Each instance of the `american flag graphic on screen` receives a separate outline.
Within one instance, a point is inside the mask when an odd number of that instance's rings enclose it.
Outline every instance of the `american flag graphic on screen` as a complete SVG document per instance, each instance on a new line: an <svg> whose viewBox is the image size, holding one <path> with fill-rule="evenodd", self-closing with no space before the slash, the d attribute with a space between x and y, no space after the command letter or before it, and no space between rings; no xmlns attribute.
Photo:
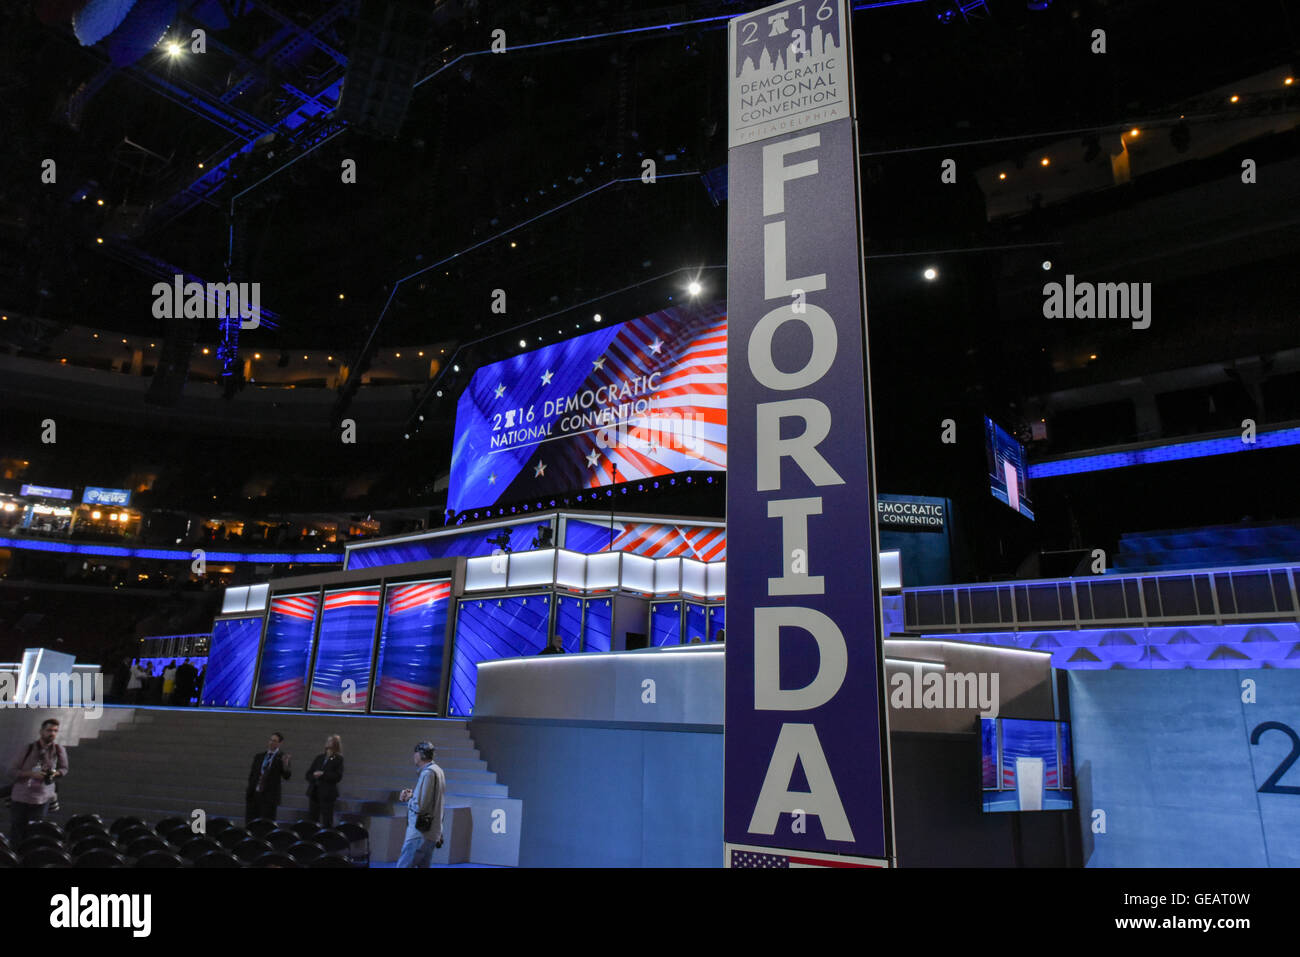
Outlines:
<svg viewBox="0 0 1300 957"><path fill-rule="evenodd" d="M451 588L450 582L442 580L416 582L389 586L378 654L373 710L387 712L430 713L437 710Z"/></svg>
<svg viewBox="0 0 1300 957"><path fill-rule="evenodd" d="M650 479L681 471L726 470L726 304L698 307L674 307L547 346L478 369L458 403L448 503L456 511L606 485L618 481Z"/></svg>
<svg viewBox="0 0 1300 957"><path fill-rule="evenodd" d="M318 596L311 594L277 597L272 600L267 622L255 703L256 707L301 708L306 704L307 686L307 669L310 659Z"/></svg>
<svg viewBox="0 0 1300 957"><path fill-rule="evenodd" d="M310 695L310 706L313 710L366 711L376 621L380 600L380 588L376 586L331 591L326 593L319 632L317 653Z"/></svg>
<svg viewBox="0 0 1300 957"><path fill-rule="evenodd" d="M608 550L628 552L656 559L678 557L689 558L707 562L726 561L726 527L662 523L614 521L614 543L610 543L610 524L569 518L565 524L565 548L589 554Z"/></svg>

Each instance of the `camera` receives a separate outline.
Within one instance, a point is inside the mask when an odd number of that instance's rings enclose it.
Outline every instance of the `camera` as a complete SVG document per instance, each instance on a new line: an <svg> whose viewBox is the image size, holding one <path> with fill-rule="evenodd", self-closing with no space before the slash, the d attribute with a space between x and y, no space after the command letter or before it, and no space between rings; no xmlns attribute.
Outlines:
<svg viewBox="0 0 1300 957"><path fill-rule="evenodd" d="M46 785L53 784L55 777L55 770L46 770L43 775L43 780Z"/></svg>

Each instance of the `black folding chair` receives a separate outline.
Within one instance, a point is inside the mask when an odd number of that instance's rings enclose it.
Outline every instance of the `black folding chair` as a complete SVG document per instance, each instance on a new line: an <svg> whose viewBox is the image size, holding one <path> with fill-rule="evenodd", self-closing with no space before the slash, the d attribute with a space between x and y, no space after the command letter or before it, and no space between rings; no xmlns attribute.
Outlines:
<svg viewBox="0 0 1300 957"><path fill-rule="evenodd" d="M106 850L114 853L118 853L118 847L115 841L105 834L95 834L70 843L70 852L74 858L78 858L82 855L92 850Z"/></svg>
<svg viewBox="0 0 1300 957"><path fill-rule="evenodd" d="M180 852L182 856L191 861L196 861L202 855L210 852L223 850L219 844L211 838L206 836L196 836L181 846Z"/></svg>
<svg viewBox="0 0 1300 957"><path fill-rule="evenodd" d="M362 867L369 867L370 859L370 850L367 828L355 822L345 821L337 825L335 829L350 841L349 856L355 866Z"/></svg>
<svg viewBox="0 0 1300 957"><path fill-rule="evenodd" d="M74 855L74 866L78 868L127 868L131 865L126 858L110 847L96 847Z"/></svg>
<svg viewBox="0 0 1300 957"><path fill-rule="evenodd" d="M63 849L63 842L55 838L44 835L28 836L13 849L21 856L42 847L52 847L61 850Z"/></svg>
<svg viewBox="0 0 1300 957"><path fill-rule="evenodd" d="M313 868L351 868L353 865L349 859L343 856L335 854L328 854L317 859L309 864L308 867Z"/></svg>
<svg viewBox="0 0 1300 957"><path fill-rule="evenodd" d="M232 827L225 830L216 837L217 842L223 847L227 849L231 849L242 841L247 839L251 836L248 831L237 827Z"/></svg>
<svg viewBox="0 0 1300 957"><path fill-rule="evenodd" d="M275 821L263 818L259 818L249 822L245 829L252 835L259 838L263 838L272 831L276 830L278 826Z"/></svg>
<svg viewBox="0 0 1300 957"><path fill-rule="evenodd" d="M256 868L297 868L301 866L295 859L287 854L279 852L262 853L262 855L252 861L252 866Z"/></svg>
<svg viewBox="0 0 1300 957"><path fill-rule="evenodd" d="M72 857L58 847L44 846L34 849L22 855L22 866L26 868L67 867L73 867Z"/></svg>
<svg viewBox="0 0 1300 957"><path fill-rule="evenodd" d="M294 844L298 843L299 839L295 833L289 830L283 829L278 829L269 833L265 838L278 852L287 852Z"/></svg>
<svg viewBox="0 0 1300 957"><path fill-rule="evenodd" d="M55 822L48 820L40 820L28 823L27 832L29 837L41 836L50 837L62 842L66 836L64 829Z"/></svg>
<svg viewBox="0 0 1300 957"><path fill-rule="evenodd" d="M288 853L295 860L304 865L308 864L324 855L324 851L319 844L304 841L300 841L289 849Z"/></svg>
<svg viewBox="0 0 1300 957"><path fill-rule="evenodd" d="M301 819L288 828L298 835L300 839L307 840L320 829L318 822Z"/></svg>
<svg viewBox="0 0 1300 957"><path fill-rule="evenodd" d="M202 868L240 868L243 864L234 855L224 850L209 851L199 856L195 862L195 866Z"/></svg>
<svg viewBox="0 0 1300 957"><path fill-rule="evenodd" d="M124 817L116 819L108 830L117 837L132 828L141 828L149 830L145 822L139 818L135 817Z"/></svg>
<svg viewBox="0 0 1300 957"><path fill-rule="evenodd" d="M249 864L264 854L274 853L275 849L268 841L250 837L230 849L240 860Z"/></svg>
<svg viewBox="0 0 1300 957"><path fill-rule="evenodd" d="M350 847L350 840L337 830L331 829L322 829L311 836L311 841L320 845L327 854L346 854Z"/></svg>
<svg viewBox="0 0 1300 957"><path fill-rule="evenodd" d="M123 849L125 854L128 858L138 858L147 853L154 851L163 851L169 849L169 843L155 834L150 834L137 837L126 844Z"/></svg>
<svg viewBox="0 0 1300 957"><path fill-rule="evenodd" d="M178 868L186 866L187 862L182 856L174 852L166 850L151 850L139 857L136 861L136 868Z"/></svg>

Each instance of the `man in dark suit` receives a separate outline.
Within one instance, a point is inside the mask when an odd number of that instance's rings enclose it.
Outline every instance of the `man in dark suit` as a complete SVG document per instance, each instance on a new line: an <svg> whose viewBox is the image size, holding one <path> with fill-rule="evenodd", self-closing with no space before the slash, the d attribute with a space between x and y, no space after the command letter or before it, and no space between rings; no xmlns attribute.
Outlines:
<svg viewBox="0 0 1300 957"><path fill-rule="evenodd" d="M185 659L184 663L177 668L175 690L172 704L180 706L189 706L194 695L199 670L191 663L190 659Z"/></svg>
<svg viewBox="0 0 1300 957"><path fill-rule="evenodd" d="M256 754L252 762L246 794L246 823L259 818L275 821L281 798L281 783L291 777L290 761L292 756L280 750L284 736L277 731L270 736L266 751Z"/></svg>

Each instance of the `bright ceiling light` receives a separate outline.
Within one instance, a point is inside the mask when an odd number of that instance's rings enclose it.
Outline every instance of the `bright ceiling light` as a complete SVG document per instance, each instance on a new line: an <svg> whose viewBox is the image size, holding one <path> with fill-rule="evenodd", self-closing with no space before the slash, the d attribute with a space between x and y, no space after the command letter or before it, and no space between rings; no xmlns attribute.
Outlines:
<svg viewBox="0 0 1300 957"><path fill-rule="evenodd" d="M180 44L175 42L170 42L167 47L167 53L173 57L178 57L182 51Z"/></svg>
<svg viewBox="0 0 1300 957"><path fill-rule="evenodd" d="M938 271L933 267L929 267L924 270L923 276L928 281L933 281L937 279L938 275Z"/></svg>
<svg viewBox="0 0 1300 957"><path fill-rule="evenodd" d="M696 296L700 294L702 290L701 284L697 281L692 281L688 286L688 293L692 296Z"/></svg>

